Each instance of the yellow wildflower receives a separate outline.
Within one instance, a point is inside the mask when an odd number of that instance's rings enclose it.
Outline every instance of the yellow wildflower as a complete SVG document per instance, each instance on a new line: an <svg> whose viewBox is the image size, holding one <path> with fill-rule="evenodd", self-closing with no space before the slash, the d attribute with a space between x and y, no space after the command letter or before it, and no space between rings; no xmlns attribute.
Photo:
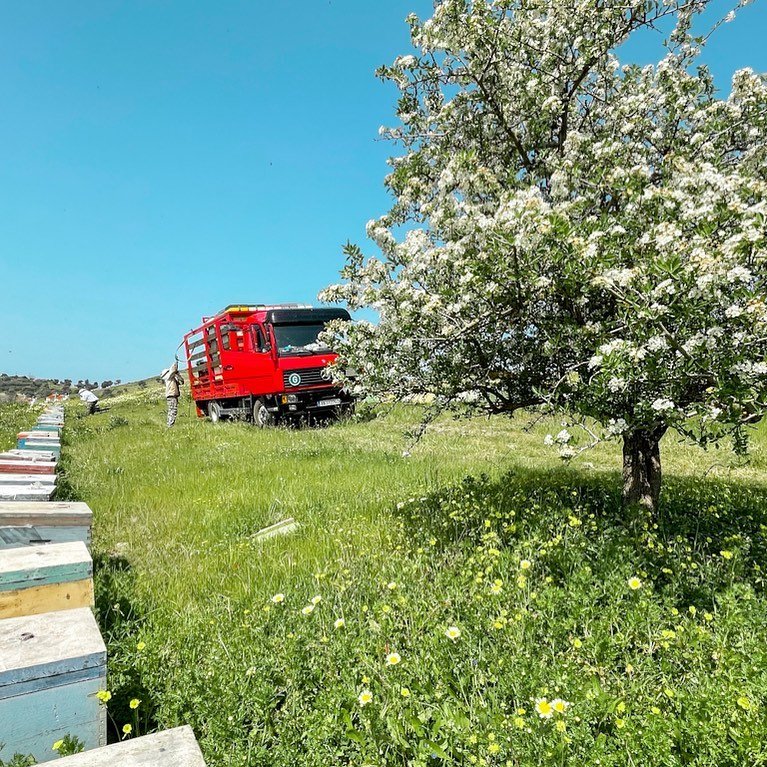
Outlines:
<svg viewBox="0 0 767 767"><path fill-rule="evenodd" d="M132 731L132 725L128 723L127 723L123 725L122 730L123 734L125 735L129 735Z"/></svg>
<svg viewBox="0 0 767 767"><path fill-rule="evenodd" d="M339 618L335 620L334 624L334 628L336 629L340 629L345 627L345 622L344 618Z"/></svg>
<svg viewBox="0 0 767 767"><path fill-rule="evenodd" d="M110 691L104 690L96 692L96 696L99 701L103 703L108 703L111 699L112 695Z"/></svg>
<svg viewBox="0 0 767 767"><path fill-rule="evenodd" d="M386 665L398 665L401 661L401 656L395 652L391 652L386 657Z"/></svg>
<svg viewBox="0 0 767 767"><path fill-rule="evenodd" d="M132 709L137 709L140 704L140 700L136 698L133 698L129 703L129 707Z"/></svg>
<svg viewBox="0 0 767 767"><path fill-rule="evenodd" d="M551 717L553 713L553 707L546 698L540 698L535 701L535 709L539 716L539 717L547 719Z"/></svg>
<svg viewBox="0 0 767 767"><path fill-rule="evenodd" d="M59 739L61 740L58 740L53 744L52 749L53 751L57 751L62 747L63 743L63 739Z"/></svg>
<svg viewBox="0 0 767 767"><path fill-rule="evenodd" d="M638 577L634 576L629 578L628 582L629 588L633 590L637 590L641 588L642 584L641 580Z"/></svg>
<svg viewBox="0 0 767 767"><path fill-rule="evenodd" d="M276 604L280 604L284 602L286 596L282 593L277 593L271 597L271 601Z"/></svg>
<svg viewBox="0 0 767 767"><path fill-rule="evenodd" d="M461 636L461 632L459 628L455 626L451 626L445 631L445 635L451 640L455 641Z"/></svg>

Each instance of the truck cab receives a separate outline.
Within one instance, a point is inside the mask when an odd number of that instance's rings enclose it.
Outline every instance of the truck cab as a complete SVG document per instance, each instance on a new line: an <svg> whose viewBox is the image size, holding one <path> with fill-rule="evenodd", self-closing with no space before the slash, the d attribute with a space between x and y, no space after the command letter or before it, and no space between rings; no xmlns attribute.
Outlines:
<svg viewBox="0 0 767 767"><path fill-rule="evenodd" d="M338 357L319 338L330 320L351 320L348 311L338 308L316 308L309 305L289 304L270 305L248 304L232 304L211 317L204 317L201 325L185 335L184 340L191 393L200 415L208 415L212 421L231 418L249 419L262 428L284 418L338 415L353 408L353 397L332 381L328 366Z"/></svg>

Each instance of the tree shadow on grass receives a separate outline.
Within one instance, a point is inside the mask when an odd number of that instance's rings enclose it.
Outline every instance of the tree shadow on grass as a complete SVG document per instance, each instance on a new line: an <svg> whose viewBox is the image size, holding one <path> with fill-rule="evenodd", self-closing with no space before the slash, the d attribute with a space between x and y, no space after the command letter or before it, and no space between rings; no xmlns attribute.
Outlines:
<svg viewBox="0 0 767 767"><path fill-rule="evenodd" d="M118 742L123 736L121 729L124 724L130 724L135 727L136 718L140 717L140 733L145 733L158 727L157 712L159 702L154 699L150 684L143 676L142 652L138 647L138 637L145 619L145 611L136 593L135 575L129 561L121 555L112 553L99 555L94 558L95 613L107 648L108 670L107 686L113 697L108 703L108 742ZM130 702L133 698L141 701L138 710L130 708Z"/></svg>
<svg viewBox="0 0 767 767"><path fill-rule="evenodd" d="M554 541L546 556L551 576L564 585L585 559L597 577L607 577L619 563L628 561L674 603L714 606L716 595L736 582L760 591L764 588L767 569L767 486L712 478L670 476L665 479L659 512L654 516L622 510L620 478L617 472L583 473L564 467L543 471L516 469L495 480L468 477L458 484L402 506L400 512L411 536L434 540L443 547L475 546L491 531L498 535L499 546L541 546Z"/></svg>

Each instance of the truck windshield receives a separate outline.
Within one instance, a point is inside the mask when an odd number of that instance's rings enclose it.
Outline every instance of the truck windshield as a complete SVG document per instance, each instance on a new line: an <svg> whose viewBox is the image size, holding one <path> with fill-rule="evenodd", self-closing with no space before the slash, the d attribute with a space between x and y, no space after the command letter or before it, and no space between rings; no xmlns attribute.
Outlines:
<svg viewBox="0 0 767 767"><path fill-rule="evenodd" d="M291 325L274 325L273 327L278 349L280 355L308 355L330 351L326 345L318 340L318 336L324 328L324 324L320 323L315 324Z"/></svg>

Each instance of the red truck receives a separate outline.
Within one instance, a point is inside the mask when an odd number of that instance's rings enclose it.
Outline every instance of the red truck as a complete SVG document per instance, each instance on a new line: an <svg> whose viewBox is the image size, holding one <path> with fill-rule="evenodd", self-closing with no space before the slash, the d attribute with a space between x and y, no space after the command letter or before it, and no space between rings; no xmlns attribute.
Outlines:
<svg viewBox="0 0 767 767"><path fill-rule="evenodd" d="M201 416L208 415L213 422L232 417L251 420L261 428L270 425L281 419L340 414L353 408L353 398L349 393L332 382L327 366L336 359L336 355L317 338L328 321L339 319L350 320L348 311L337 308L317 308L300 304L254 305L230 305L212 317L203 317L202 325L186 334L184 340L191 394Z"/></svg>

